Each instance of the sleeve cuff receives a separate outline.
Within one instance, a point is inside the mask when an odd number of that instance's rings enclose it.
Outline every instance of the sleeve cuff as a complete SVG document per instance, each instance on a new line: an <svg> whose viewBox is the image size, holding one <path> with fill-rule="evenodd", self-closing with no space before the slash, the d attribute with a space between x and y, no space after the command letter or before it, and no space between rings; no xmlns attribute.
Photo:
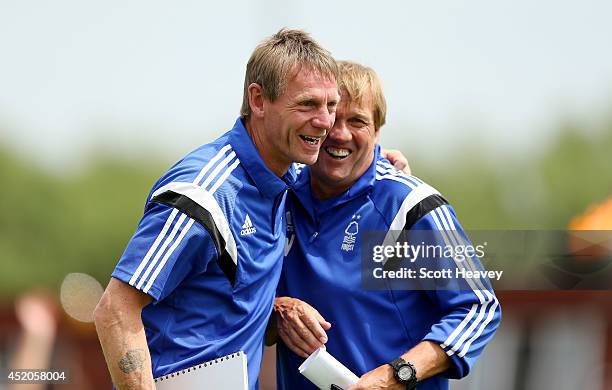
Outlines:
<svg viewBox="0 0 612 390"><path fill-rule="evenodd" d="M443 341L433 337L426 336L422 341L430 341L435 343L446 353L450 360L450 365L448 369L440 374L441 375L449 379L460 379L468 375L470 371L470 367L468 363L465 359L458 356L454 353L451 355L449 355L449 348L444 348L442 345Z"/></svg>
<svg viewBox="0 0 612 390"><path fill-rule="evenodd" d="M156 304L159 300L161 296L161 291L154 285L145 293L142 288L137 288L136 285L131 285L129 282L133 274L117 267L111 275L113 277L119 280L148 295L153 298L153 304Z"/></svg>

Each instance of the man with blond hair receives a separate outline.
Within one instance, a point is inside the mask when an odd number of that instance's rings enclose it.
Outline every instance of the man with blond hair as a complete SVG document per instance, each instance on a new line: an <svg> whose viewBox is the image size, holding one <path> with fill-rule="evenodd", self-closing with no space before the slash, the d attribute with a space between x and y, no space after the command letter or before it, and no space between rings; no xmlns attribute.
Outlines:
<svg viewBox="0 0 612 390"><path fill-rule="evenodd" d="M285 230L283 218L286 190L296 176L290 165L294 162L309 164L315 163L323 139L333 123L339 97L336 80L337 66L331 55L303 31L283 29L257 46L247 64L241 113L233 128L216 140L197 149L178 162L158 180L149 194L142 219L113 272L111 280L95 311L96 327L113 382L119 389L151 389L155 378L242 350L247 355L249 388L256 388L262 353L263 335L270 315L282 264Z"/></svg>
<svg viewBox="0 0 612 390"><path fill-rule="evenodd" d="M316 389L297 369L315 349L325 346L328 352L361 378L350 389L415 389L441 389L448 388L448 378L461 378L467 374L498 326L501 314L499 304L487 280L463 281L468 288L432 288L438 281L423 281L427 288L412 289L416 284L402 284L392 280L372 281L362 260L368 262L367 232L382 232L384 237L394 237L394 230L408 234L424 230L432 244L443 246L467 240L452 208L437 191L416 177L403 174L382 157L377 143L386 115L386 105L380 81L372 69L350 62L340 62L338 80L342 98L337 110L335 123L322 145L318 160L313 166L302 168L288 202L288 230L284 264L267 339L270 344L280 337L277 347L277 367L278 389ZM429 259L432 267L447 265L452 269L481 269L478 258L464 260L451 256Z"/></svg>

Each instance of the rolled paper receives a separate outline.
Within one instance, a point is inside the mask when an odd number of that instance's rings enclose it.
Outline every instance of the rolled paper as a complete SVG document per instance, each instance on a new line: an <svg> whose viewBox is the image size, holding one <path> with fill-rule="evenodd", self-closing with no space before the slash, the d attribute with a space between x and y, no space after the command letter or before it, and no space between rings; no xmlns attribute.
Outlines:
<svg viewBox="0 0 612 390"><path fill-rule="evenodd" d="M357 376L331 355L323 348L319 348L310 355L298 368L299 372L312 382L320 389L325 390L329 390L333 384L345 389L354 384L360 379Z"/></svg>

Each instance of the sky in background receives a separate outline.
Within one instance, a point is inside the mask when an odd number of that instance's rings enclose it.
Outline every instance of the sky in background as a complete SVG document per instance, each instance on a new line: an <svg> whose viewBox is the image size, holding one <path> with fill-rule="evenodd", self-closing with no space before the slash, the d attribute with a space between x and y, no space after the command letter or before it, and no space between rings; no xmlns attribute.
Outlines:
<svg viewBox="0 0 612 390"><path fill-rule="evenodd" d="M175 159L197 146L211 140L232 126L240 107L245 64L255 44L284 26L304 28L339 59L352 59L373 67L382 77L389 107L387 124L383 131L383 144L415 151L434 149L443 152L472 141L492 154L532 150L545 143L561 119L570 116L589 122L604 118L612 105L611 2L590 0L436 1L216 1L164 1L0 0L0 139L45 162L63 165L81 161L97 149Z"/></svg>

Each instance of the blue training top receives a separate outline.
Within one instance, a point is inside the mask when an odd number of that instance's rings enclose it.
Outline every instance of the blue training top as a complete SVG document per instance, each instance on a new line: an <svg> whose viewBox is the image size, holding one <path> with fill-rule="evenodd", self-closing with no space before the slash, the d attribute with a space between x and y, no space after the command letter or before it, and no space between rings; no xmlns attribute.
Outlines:
<svg viewBox="0 0 612 390"><path fill-rule="evenodd" d="M245 351L248 359L249 388L256 389L262 354L263 335L271 312L278 279L281 271L285 231L283 214L287 188L296 178L292 167L282 180L265 165L242 122L239 118L231 130L216 140L195 150L173 166L154 186L146 203L144 215L119 262L112 276L150 295L154 301L143 309L142 316L152 360L154 378L241 350Z"/></svg>
<svg viewBox="0 0 612 390"><path fill-rule="evenodd" d="M331 324L326 345L328 352L359 376L402 355L421 341L428 340L438 343L451 358L451 367L447 371L418 383L419 390L448 388L448 378L461 378L467 374L498 326L501 316L500 307L487 279L468 283L471 288L404 290L393 289L365 290L362 286L362 262L359 241L367 231L428 230L439 244L444 245L467 239L452 209L437 191L416 177L403 175L381 156L377 145L373 163L348 191L334 198L323 201L314 200L311 192L309 167L302 168L288 205L288 226L286 255L277 295L299 298L313 306ZM298 367L304 361L279 341L277 345L278 389L313 389L317 388L298 372ZM463 263L451 258L443 262L458 268L483 269L478 259L472 258Z"/></svg>

